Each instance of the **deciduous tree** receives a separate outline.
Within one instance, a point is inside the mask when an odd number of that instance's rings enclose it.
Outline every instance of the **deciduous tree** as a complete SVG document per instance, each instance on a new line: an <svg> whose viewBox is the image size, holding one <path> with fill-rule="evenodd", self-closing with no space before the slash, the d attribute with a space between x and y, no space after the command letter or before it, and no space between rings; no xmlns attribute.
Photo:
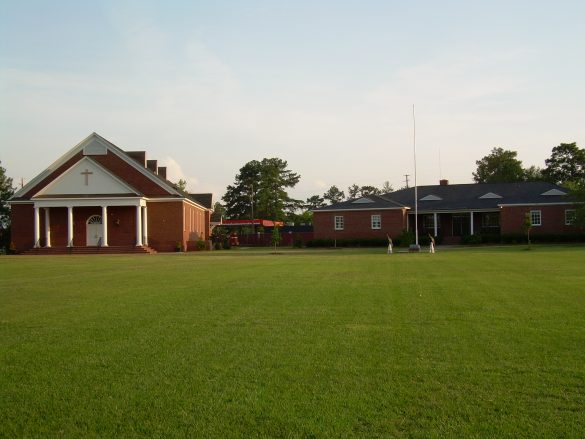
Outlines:
<svg viewBox="0 0 585 439"><path fill-rule="evenodd" d="M547 181L558 184L565 184L569 182L585 182L585 150L578 148L576 142L571 143L562 143L552 149L551 157L545 160L546 167L543 172Z"/></svg>
<svg viewBox="0 0 585 439"><path fill-rule="evenodd" d="M7 203L7 201L14 193L13 183L12 179L6 175L6 170L2 167L0 161L0 228L5 229L9 226L10 222L10 209Z"/></svg>
<svg viewBox="0 0 585 439"><path fill-rule="evenodd" d="M521 161L517 159L517 152L503 149L504 148L493 148L490 154L484 157L480 160L476 161L477 169L473 174L474 181L478 183L493 183L518 182L524 180L524 172Z"/></svg>

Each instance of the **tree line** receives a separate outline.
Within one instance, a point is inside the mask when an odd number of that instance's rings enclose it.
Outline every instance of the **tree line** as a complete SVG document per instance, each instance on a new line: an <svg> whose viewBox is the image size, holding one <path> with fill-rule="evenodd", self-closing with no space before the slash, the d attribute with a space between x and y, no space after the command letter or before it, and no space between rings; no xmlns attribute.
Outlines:
<svg viewBox="0 0 585 439"><path fill-rule="evenodd" d="M373 195L387 194L394 190L387 180L381 187L353 184L344 191L334 185L322 194L310 196L305 201L290 198L287 191L293 188L300 180L300 175L288 169L287 162L276 157L259 161L253 160L240 169L233 184L228 186L222 199L224 204L216 203L216 210L220 210L227 218L238 219L262 218L299 223L310 223L312 218L311 211L327 205ZM493 148L489 154L476 161L476 170L472 174L475 183L506 183L528 181L545 181L565 186L577 193L585 193L585 150L580 148L574 142L560 144L552 149L550 157L546 159L544 168L532 166L525 168L517 156L517 152L499 147Z"/></svg>
<svg viewBox="0 0 585 439"><path fill-rule="evenodd" d="M265 158L260 161L253 160L245 164L237 173L233 184L227 186L226 191L222 199L223 203L216 203L215 209L222 212L226 218L241 219L259 218L300 223L311 223L312 210L326 205L367 196L385 194L394 190L387 180L381 187L353 184L344 191L333 185L321 195L313 195L304 200L292 199L287 192L300 181L301 175L289 169L287 161L277 158ZM501 148L493 148L489 154L476 161L476 170L472 173L475 183L496 183L530 181L545 181L565 186L575 194L585 199L585 149L580 148L574 143L562 143L552 148L550 157L546 159L544 168L532 166L524 168L515 151ZM10 211L7 202L14 192L12 179L8 177L0 161L0 239L7 240L10 221ZM186 184L185 180L180 180L176 186L184 191ZM6 246L6 242L1 242L0 247Z"/></svg>

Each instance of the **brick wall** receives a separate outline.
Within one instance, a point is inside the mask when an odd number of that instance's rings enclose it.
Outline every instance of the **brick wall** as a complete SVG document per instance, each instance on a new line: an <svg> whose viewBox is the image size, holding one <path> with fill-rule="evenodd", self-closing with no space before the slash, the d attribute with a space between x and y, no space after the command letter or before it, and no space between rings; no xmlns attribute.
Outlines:
<svg viewBox="0 0 585 439"><path fill-rule="evenodd" d="M324 212L314 212L313 217L314 239L326 239L385 238L387 233L393 238L400 235L406 227L406 209L398 209L394 210L383 210ZM381 215L381 229L375 231L371 227L371 215ZM344 230L334 230L334 216L344 216Z"/></svg>
<svg viewBox="0 0 585 439"><path fill-rule="evenodd" d="M34 208L32 203L30 204L13 204L11 207L11 240L15 244L17 252L21 252L32 248L34 245Z"/></svg>
<svg viewBox="0 0 585 439"><path fill-rule="evenodd" d="M533 226L531 230L531 234L547 233L554 234L575 232L578 230L573 226L565 226L565 209L575 209L575 206L569 205L554 205L550 206L506 206L502 207L500 218L501 234L514 233L523 233L522 227L525 219L525 215L532 210L541 210L541 226Z"/></svg>
<svg viewBox="0 0 585 439"><path fill-rule="evenodd" d="M158 251L175 251L178 242L186 245L183 232L183 201L175 201L173 202L159 202L147 203L148 215L148 223L149 245Z"/></svg>

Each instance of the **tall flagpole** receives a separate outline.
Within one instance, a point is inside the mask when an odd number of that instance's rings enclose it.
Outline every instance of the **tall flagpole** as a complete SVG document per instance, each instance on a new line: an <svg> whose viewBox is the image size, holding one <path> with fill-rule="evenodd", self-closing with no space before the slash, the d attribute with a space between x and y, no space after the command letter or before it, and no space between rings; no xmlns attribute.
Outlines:
<svg viewBox="0 0 585 439"><path fill-rule="evenodd" d="M419 246L418 223L418 198L417 177L416 154L416 129L415 110L415 106L413 103L413 141L414 163L414 184L415 206L415 244L418 250Z"/></svg>

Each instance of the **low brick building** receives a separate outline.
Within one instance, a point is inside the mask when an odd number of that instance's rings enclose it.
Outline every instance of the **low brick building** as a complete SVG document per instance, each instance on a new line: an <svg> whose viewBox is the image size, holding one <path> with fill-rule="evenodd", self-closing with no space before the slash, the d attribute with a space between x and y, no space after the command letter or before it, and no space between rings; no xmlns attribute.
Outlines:
<svg viewBox="0 0 585 439"><path fill-rule="evenodd" d="M418 187L418 226L419 236L433 235L441 238L443 243L459 243L462 237L472 235L496 235L522 233L526 214L530 215L533 225L531 233L535 235L573 233L577 231L573 224L575 216L575 205L565 188L547 182L534 182L483 184L467 184L449 185L445 179L438 185ZM385 238L387 234L394 238L406 230L415 230L414 187L378 196L370 196L335 204L314 210L313 219L315 239L360 239Z"/></svg>
<svg viewBox="0 0 585 439"><path fill-rule="evenodd" d="M178 249L194 249L198 241L209 241L212 194L189 194L177 189L172 183L166 180L166 168L157 166L157 160L147 160L145 151L124 151L97 134L93 133L17 191L9 201L11 208L12 240L18 252L34 249L45 249L47 253L63 248L89 247L104 250L112 247L153 249L159 251L174 251Z"/></svg>

